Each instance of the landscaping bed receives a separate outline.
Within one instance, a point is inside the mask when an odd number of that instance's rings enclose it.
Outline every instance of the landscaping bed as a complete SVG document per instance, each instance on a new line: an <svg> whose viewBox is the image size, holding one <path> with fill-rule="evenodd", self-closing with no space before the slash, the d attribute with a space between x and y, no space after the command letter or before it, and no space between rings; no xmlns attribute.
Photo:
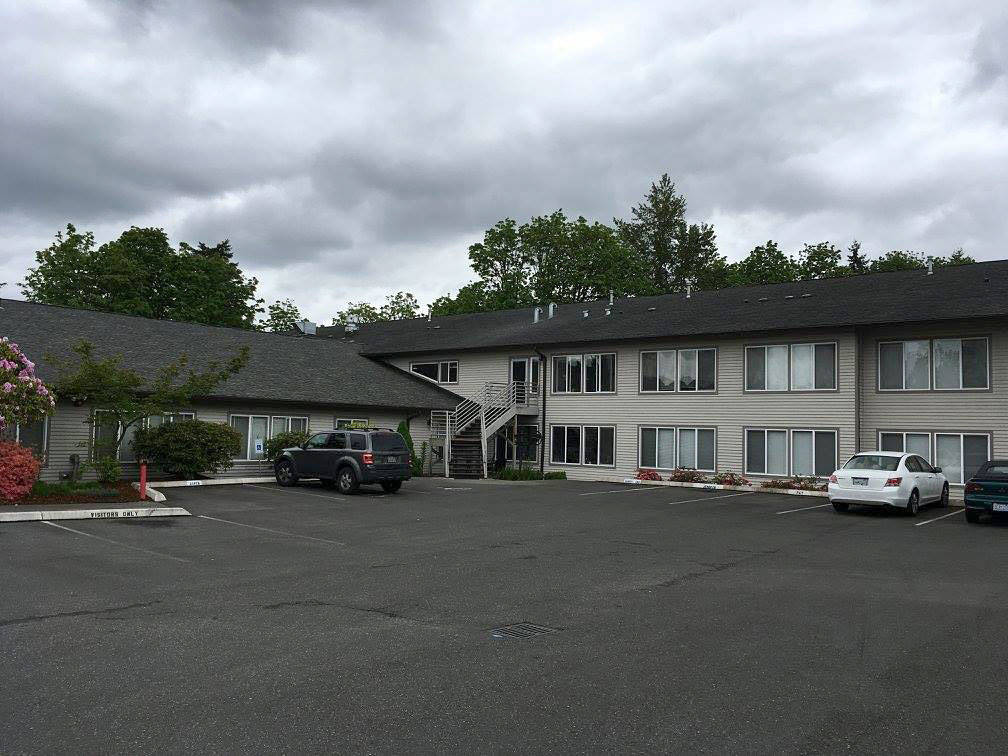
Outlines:
<svg viewBox="0 0 1008 756"><path fill-rule="evenodd" d="M57 507L76 506L88 504L100 504L129 503L142 501L138 491L127 481L118 481L112 484L100 484L96 482L66 483L49 483L38 481L34 485L30 494L19 501L12 503L4 502L0 503L0 510L17 507Z"/></svg>

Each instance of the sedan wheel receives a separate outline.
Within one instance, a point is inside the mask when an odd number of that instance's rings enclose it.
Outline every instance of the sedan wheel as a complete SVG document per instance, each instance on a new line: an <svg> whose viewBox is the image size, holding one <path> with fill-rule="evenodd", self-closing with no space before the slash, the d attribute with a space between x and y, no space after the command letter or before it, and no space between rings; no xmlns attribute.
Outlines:
<svg viewBox="0 0 1008 756"><path fill-rule="evenodd" d="M356 492L359 486L358 480L353 468L346 466L339 471L337 481L338 488L341 493L347 494L351 494Z"/></svg>
<svg viewBox="0 0 1008 756"><path fill-rule="evenodd" d="M838 512L846 512L849 508L849 504L845 502L833 502L832 504L834 509Z"/></svg>
<svg viewBox="0 0 1008 756"><path fill-rule="evenodd" d="M918 516L919 508L919 495L917 489L911 492L907 508L907 514L912 517Z"/></svg>
<svg viewBox="0 0 1008 756"><path fill-rule="evenodd" d="M298 479L294 472L293 465L288 461L282 461L276 464L275 475L278 485L286 487L296 485Z"/></svg>
<svg viewBox="0 0 1008 756"><path fill-rule="evenodd" d="M937 505L941 508L948 508L949 504L949 486L947 482L943 488L942 495Z"/></svg>
<svg viewBox="0 0 1008 756"><path fill-rule="evenodd" d="M966 521L972 524L979 523L980 519L980 513L975 510L966 509L965 512Z"/></svg>

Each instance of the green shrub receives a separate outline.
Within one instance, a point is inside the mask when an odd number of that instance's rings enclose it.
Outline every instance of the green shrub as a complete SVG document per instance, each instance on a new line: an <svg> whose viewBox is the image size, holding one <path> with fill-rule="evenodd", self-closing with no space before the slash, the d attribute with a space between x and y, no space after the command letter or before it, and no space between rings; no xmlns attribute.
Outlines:
<svg viewBox="0 0 1008 756"><path fill-rule="evenodd" d="M277 434L265 442L264 451L267 459L276 461L283 449L302 446L307 440L309 436L308 431L285 431Z"/></svg>
<svg viewBox="0 0 1008 756"><path fill-rule="evenodd" d="M131 445L138 460L143 458L168 473L192 480L201 472L218 472L231 466L233 455L242 442L242 435L230 426L197 420L169 423L157 427L138 430Z"/></svg>
<svg viewBox="0 0 1008 756"><path fill-rule="evenodd" d="M424 475L424 471L428 450L428 445L426 441L421 443L419 454L411 454L411 472L414 477L419 477Z"/></svg>
<svg viewBox="0 0 1008 756"><path fill-rule="evenodd" d="M31 496L44 496L71 495L81 493L89 493L93 491L103 490L100 483L96 481L76 482L54 482L37 481L31 489Z"/></svg>
<svg viewBox="0 0 1008 756"><path fill-rule="evenodd" d="M118 481L121 476L122 470L120 462L113 456L103 456L89 463L90 468L94 470L98 482L104 485L111 485Z"/></svg>

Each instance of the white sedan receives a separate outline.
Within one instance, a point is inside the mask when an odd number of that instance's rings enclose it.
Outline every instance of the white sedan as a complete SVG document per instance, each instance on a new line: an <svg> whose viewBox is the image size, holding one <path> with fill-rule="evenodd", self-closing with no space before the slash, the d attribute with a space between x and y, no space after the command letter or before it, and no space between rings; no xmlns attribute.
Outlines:
<svg viewBox="0 0 1008 756"><path fill-rule="evenodd" d="M948 507L949 484L941 469L932 466L919 455L897 452L873 451L856 454L830 476L828 487L829 500L837 511L846 511L851 504L895 507L905 510L911 516L916 515L922 504L934 503L942 507Z"/></svg>

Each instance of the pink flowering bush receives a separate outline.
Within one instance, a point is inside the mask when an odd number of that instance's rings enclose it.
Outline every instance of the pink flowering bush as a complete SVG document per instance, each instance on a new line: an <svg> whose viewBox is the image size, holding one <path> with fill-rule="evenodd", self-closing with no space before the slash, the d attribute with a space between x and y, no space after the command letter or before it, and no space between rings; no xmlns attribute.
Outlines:
<svg viewBox="0 0 1008 756"><path fill-rule="evenodd" d="M636 479L648 481L661 481L661 476L654 470L642 469L638 469L635 475Z"/></svg>
<svg viewBox="0 0 1008 756"><path fill-rule="evenodd" d="M692 468L677 468L672 472L668 478L669 481L687 483L708 483L709 479L706 475Z"/></svg>
<svg viewBox="0 0 1008 756"><path fill-rule="evenodd" d="M55 400L51 392L35 374L35 365L19 348L17 344L12 342L6 337L0 337L0 432L9 426L52 414L55 408Z"/></svg>
<svg viewBox="0 0 1008 756"><path fill-rule="evenodd" d="M41 463L35 457L30 450L14 442L0 442L0 502L10 503L19 501L28 495L37 479Z"/></svg>
<svg viewBox="0 0 1008 756"><path fill-rule="evenodd" d="M751 482L743 476L730 471L724 471L715 474L712 479L714 483L721 485L738 486L752 486Z"/></svg>

